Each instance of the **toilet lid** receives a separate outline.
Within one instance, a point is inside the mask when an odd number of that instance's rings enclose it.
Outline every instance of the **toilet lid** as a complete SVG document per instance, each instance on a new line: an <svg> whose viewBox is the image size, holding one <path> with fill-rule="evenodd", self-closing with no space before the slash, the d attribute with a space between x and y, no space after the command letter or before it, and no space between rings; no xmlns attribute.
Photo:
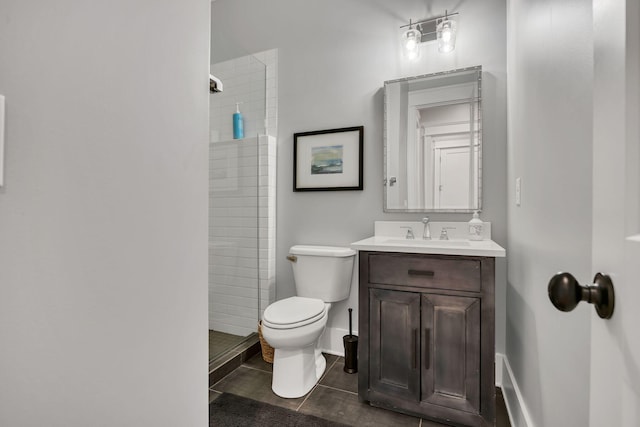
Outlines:
<svg viewBox="0 0 640 427"><path fill-rule="evenodd" d="M289 329L306 325L316 321L324 316L326 309L323 300L310 298L294 296L276 302L270 305L265 309L263 317L263 323L268 326L275 329Z"/></svg>

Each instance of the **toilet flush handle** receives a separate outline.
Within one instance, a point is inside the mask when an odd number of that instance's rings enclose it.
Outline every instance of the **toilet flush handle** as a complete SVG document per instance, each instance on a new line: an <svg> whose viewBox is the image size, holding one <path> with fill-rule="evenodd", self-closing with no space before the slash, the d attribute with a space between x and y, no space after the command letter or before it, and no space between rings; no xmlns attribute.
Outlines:
<svg viewBox="0 0 640 427"><path fill-rule="evenodd" d="M297 257L294 255L289 255L285 258L288 260L292 262L297 262Z"/></svg>

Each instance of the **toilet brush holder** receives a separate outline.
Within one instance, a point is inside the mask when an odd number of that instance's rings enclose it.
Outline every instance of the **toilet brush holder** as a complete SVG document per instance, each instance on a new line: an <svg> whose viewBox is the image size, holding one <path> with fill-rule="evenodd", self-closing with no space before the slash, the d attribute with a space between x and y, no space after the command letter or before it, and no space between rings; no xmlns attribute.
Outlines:
<svg viewBox="0 0 640 427"><path fill-rule="evenodd" d="M349 335L343 336L343 341L345 352L345 358L344 371L351 374L353 373L357 373L357 360L358 340L357 336L353 335L352 324L352 309L350 308L348 309L349 315Z"/></svg>
<svg viewBox="0 0 640 427"><path fill-rule="evenodd" d="M343 335L343 340L345 352L345 358L344 371L350 374L357 373L357 360L358 340L358 336L352 335Z"/></svg>

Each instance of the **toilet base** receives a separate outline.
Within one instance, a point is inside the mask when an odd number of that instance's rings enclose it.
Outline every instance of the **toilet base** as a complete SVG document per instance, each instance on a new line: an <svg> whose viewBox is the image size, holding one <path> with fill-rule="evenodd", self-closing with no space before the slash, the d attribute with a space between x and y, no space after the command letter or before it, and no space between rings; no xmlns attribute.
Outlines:
<svg viewBox="0 0 640 427"><path fill-rule="evenodd" d="M320 351L314 345L310 345L301 349L275 349L273 368L272 390L277 395L284 398L296 398L301 397L308 393L317 383L323 374L326 368L326 360Z"/></svg>

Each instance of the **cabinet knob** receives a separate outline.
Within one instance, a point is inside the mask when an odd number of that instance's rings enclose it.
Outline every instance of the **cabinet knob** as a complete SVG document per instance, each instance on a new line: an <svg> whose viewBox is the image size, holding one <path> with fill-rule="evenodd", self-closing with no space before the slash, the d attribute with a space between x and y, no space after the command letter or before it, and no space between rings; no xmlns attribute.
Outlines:
<svg viewBox="0 0 640 427"><path fill-rule="evenodd" d="M551 278L548 287L548 294L552 303L558 310L566 312L572 311L576 307L580 301L585 301L594 305L599 316L604 319L608 319L613 315L615 301L613 284L609 276L598 273L594 277L592 285L586 286L581 286L572 274L563 272L555 275Z"/></svg>

